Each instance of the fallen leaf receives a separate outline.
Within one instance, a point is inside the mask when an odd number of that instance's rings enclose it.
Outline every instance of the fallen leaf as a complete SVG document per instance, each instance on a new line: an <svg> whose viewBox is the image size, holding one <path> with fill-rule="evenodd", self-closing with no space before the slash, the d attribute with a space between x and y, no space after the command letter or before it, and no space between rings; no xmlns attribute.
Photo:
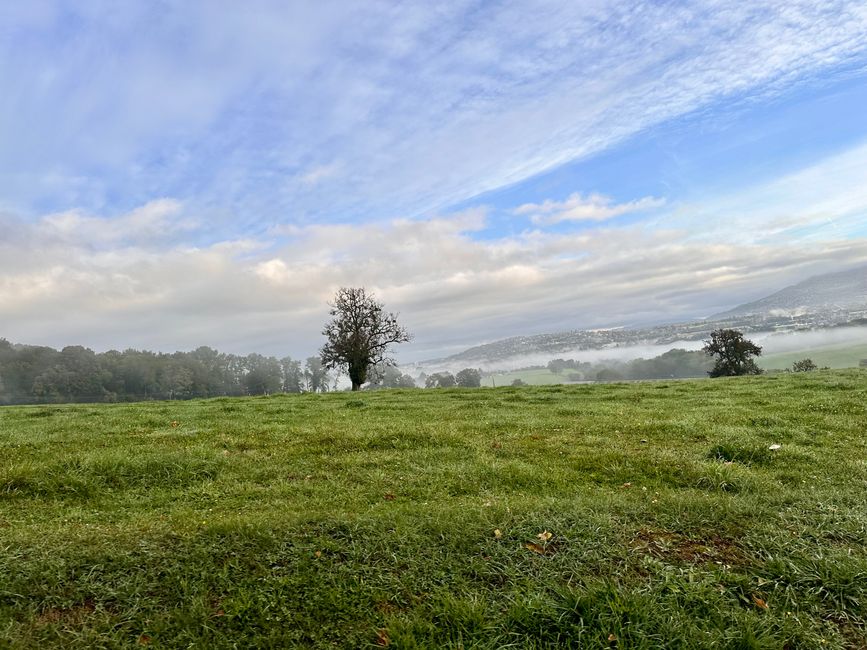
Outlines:
<svg viewBox="0 0 867 650"><path fill-rule="evenodd" d="M608 639L609 642L616 642L618 638L616 635L612 633L613 634L609 634Z"/></svg>
<svg viewBox="0 0 867 650"><path fill-rule="evenodd" d="M171 426L172 428L176 428L179 426L179 422L175 420L171 422Z"/></svg>
<svg viewBox="0 0 867 650"><path fill-rule="evenodd" d="M315 551L314 555L316 558L320 558L322 555L322 551L318 550L316 551Z"/></svg>
<svg viewBox="0 0 867 650"><path fill-rule="evenodd" d="M385 647L390 645L390 639L388 633L386 629L378 629L375 644L381 647Z"/></svg>
<svg viewBox="0 0 867 650"><path fill-rule="evenodd" d="M761 609L766 610L769 608L766 602L762 599L755 595L752 596L753 601L757 607Z"/></svg>
<svg viewBox="0 0 867 650"><path fill-rule="evenodd" d="M138 643L141 645L149 645L151 641L151 637L145 634L141 634L139 638L138 639Z"/></svg>
<svg viewBox="0 0 867 650"><path fill-rule="evenodd" d="M621 485L622 488L629 488L633 485L632 484L631 482L627 482Z"/></svg>
<svg viewBox="0 0 867 650"><path fill-rule="evenodd" d="M546 530L541 533L538 534L537 537L544 542L546 542L550 540L552 536L552 533L551 533Z"/></svg>
<svg viewBox="0 0 867 650"><path fill-rule="evenodd" d="M388 501L392 501L396 498L394 494L390 493L385 493L383 496L384 499Z"/></svg>
<svg viewBox="0 0 867 650"><path fill-rule="evenodd" d="M495 539L501 539L502 535L502 533L500 529L496 529L493 531Z"/></svg>
<svg viewBox="0 0 867 650"><path fill-rule="evenodd" d="M496 449L500 449L502 446L503 445L499 442L495 442L491 444L491 448Z"/></svg>
<svg viewBox="0 0 867 650"><path fill-rule="evenodd" d="M532 542L524 543L527 549L539 554L545 554L546 550L544 547Z"/></svg>
<svg viewBox="0 0 867 650"><path fill-rule="evenodd" d="M769 448L771 450L777 450L781 448L781 444L775 444L777 443L770 445Z"/></svg>
<svg viewBox="0 0 867 650"><path fill-rule="evenodd" d="M216 617L221 617L225 616L225 613L223 609L218 609L214 614L213 616Z"/></svg>

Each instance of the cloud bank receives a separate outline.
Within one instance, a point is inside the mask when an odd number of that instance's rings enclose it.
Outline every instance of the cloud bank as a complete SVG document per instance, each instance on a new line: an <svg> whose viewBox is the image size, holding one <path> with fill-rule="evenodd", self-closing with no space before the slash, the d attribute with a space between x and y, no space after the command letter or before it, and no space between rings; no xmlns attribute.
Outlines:
<svg viewBox="0 0 867 650"><path fill-rule="evenodd" d="M400 355L404 361L439 356L479 342L513 335L572 328L636 324L703 316L754 298L813 273L826 272L867 261L867 238L854 236L849 227L867 212L867 186L856 182L829 210L825 194L789 191L802 178L842 178L858 159L867 164L867 146L828 159L795 175L701 206L667 205L650 220L624 224L602 221L593 229L563 233L532 227L533 210L525 210L528 228L513 236L483 237L489 218L484 208L427 219L402 219L360 224L279 224L262 238L226 239L200 246L179 243L177 233L206 228L207 221L176 200L160 199L109 221L82 213L50 214L32 223L6 218L0 226L7 235L0 243L0 303L4 314L3 335L13 340L59 345L78 341L98 348L132 346L169 350L207 344L231 351L310 354L318 347L329 298L339 286L366 286L401 315L417 340ZM763 210L752 204L753 197L783 191L790 193ZM709 219L705 229L687 228L684 212ZM811 236L793 240L789 229L811 229ZM598 197L598 205L615 206L608 198ZM563 206L550 201L552 215ZM780 214L788 215L781 231Z"/></svg>

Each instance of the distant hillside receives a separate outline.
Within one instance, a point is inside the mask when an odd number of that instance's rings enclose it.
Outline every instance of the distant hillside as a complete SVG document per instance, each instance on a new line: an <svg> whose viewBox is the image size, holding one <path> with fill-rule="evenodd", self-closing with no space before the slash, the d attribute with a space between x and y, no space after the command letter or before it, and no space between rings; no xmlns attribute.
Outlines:
<svg viewBox="0 0 867 650"><path fill-rule="evenodd" d="M721 327L732 327L746 332L821 329L847 324L856 324L867 315L867 265L853 269L812 277L761 299L699 321L652 326L643 328L616 328L601 330L576 330L528 336L519 336L478 345L446 358L412 364L416 370L428 371L471 366L485 367L505 360L538 355L537 363L581 350L597 350L639 345L665 345L686 341L699 341L706 338L712 330Z"/></svg>
<svg viewBox="0 0 867 650"><path fill-rule="evenodd" d="M867 265L850 270L814 276L794 285L785 288L759 300L741 305L731 310L712 316L711 320L722 320L734 317L754 315L794 315L798 313L823 311L867 309Z"/></svg>

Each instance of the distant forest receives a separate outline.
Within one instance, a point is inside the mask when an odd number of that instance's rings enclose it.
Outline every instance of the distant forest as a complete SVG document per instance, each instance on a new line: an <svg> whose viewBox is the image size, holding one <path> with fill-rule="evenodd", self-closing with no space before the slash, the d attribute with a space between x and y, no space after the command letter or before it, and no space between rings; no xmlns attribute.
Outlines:
<svg viewBox="0 0 867 650"><path fill-rule="evenodd" d="M209 347L200 347L190 352L158 353L131 349L98 353L81 346L68 346L60 350L42 346L16 345L0 337L0 404L22 404L88 402L122 402L333 391L338 389L338 377L324 368L318 355L300 360L251 354L244 356L219 352ZM607 381L699 377L706 377L712 361L701 351L672 350L654 358L590 363L569 359L553 359L546 368L566 381ZM450 373L422 374L420 381L425 387L479 386L480 379L488 373L466 368L455 376ZM417 387L416 381L395 367L375 369L373 379L365 389Z"/></svg>
<svg viewBox="0 0 867 650"><path fill-rule="evenodd" d="M133 350L98 353L81 346L69 346L59 350L41 346L15 345L4 339L0 339L0 404L136 401L162 399L185 399L205 397L258 395L282 392L323 391L334 390L336 378L325 371L318 357L311 357L303 361L286 358L280 359L254 354L244 356L222 353L208 347L201 347L191 352L161 353Z"/></svg>
<svg viewBox="0 0 867 650"><path fill-rule="evenodd" d="M554 374L562 375L569 381L608 381L707 377L713 363L710 357L701 350L691 351L680 349L673 349L649 360L640 358L628 361L616 361L610 360L597 363L582 362L572 359L554 359L547 364L547 369Z"/></svg>

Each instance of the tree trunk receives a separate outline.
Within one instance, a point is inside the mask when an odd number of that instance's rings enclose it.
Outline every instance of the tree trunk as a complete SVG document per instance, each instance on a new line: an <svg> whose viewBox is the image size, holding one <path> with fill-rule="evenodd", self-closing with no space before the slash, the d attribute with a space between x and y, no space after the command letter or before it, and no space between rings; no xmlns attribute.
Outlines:
<svg viewBox="0 0 867 650"><path fill-rule="evenodd" d="M351 390L353 391L357 391L360 390L361 386L361 384L353 381Z"/></svg>

